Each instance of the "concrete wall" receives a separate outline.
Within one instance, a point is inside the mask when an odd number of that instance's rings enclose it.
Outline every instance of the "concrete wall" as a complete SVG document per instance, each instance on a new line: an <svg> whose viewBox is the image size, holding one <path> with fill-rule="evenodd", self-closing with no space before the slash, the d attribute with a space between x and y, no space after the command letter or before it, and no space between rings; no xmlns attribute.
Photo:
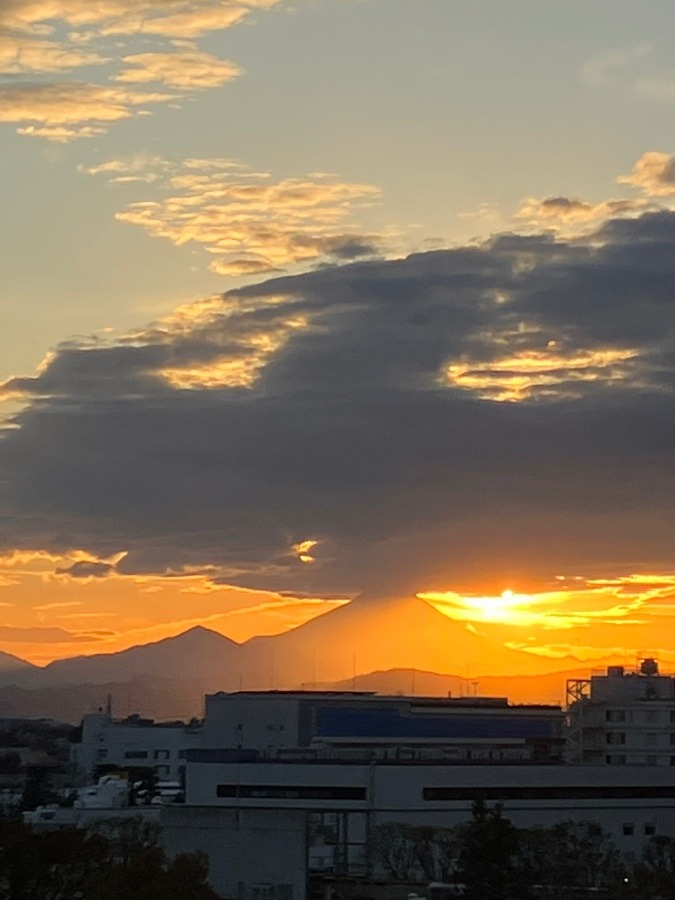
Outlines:
<svg viewBox="0 0 675 900"><path fill-rule="evenodd" d="M304 811L270 809L264 810L246 810L167 807L161 811L164 847L170 855L186 852L202 851L208 855L210 863L209 880L221 896L240 900L304 900L306 891L306 817Z"/></svg>
<svg viewBox="0 0 675 900"><path fill-rule="evenodd" d="M289 695L235 693L231 694L206 695L206 716L203 746L211 748L230 748L243 747L263 750L274 747L289 748L299 747L299 700Z"/></svg>

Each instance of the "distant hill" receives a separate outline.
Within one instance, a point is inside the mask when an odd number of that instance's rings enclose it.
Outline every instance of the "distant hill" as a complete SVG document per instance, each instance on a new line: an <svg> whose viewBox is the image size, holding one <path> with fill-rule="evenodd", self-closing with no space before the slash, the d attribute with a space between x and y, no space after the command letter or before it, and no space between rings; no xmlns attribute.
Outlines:
<svg viewBox="0 0 675 900"><path fill-rule="evenodd" d="M476 695L506 697L511 703L526 703L565 704L566 679L588 678L588 669L575 670L561 671L539 675L521 676L484 676L477 679L469 679L456 675L445 675L434 672L405 669L397 669L373 672L342 681L303 685L306 689L319 690L352 690L369 691L386 695L450 696L455 697Z"/></svg>
<svg viewBox="0 0 675 900"><path fill-rule="evenodd" d="M122 718L134 713L160 720L186 719L203 716L204 696L208 688L203 681L186 678L178 680L156 678L149 680L145 678L113 683L51 686L27 688L14 685L0 686L0 718L26 717L31 718L47 717L78 725L84 714L104 707L111 696L114 716Z"/></svg>

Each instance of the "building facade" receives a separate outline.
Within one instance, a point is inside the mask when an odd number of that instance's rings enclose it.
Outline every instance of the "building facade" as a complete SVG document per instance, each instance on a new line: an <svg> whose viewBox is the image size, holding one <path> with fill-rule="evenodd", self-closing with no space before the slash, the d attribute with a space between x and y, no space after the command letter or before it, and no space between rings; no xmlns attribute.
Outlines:
<svg viewBox="0 0 675 900"><path fill-rule="evenodd" d="M436 759L451 762L502 762L555 763L563 761L564 715L559 707L542 705L510 705L505 698L470 697L458 698L384 696L363 692L242 692L206 695L203 749L231 748L251 750L270 758L308 757L310 753L320 758L409 760L414 759Z"/></svg>
<svg viewBox="0 0 675 900"><path fill-rule="evenodd" d="M594 674L590 678L568 681L567 690L569 700L566 742L566 758L571 764L602 765L675 766L675 681L673 677L661 674L656 659L643 659L635 669L628 669L622 666L609 666L604 674Z"/></svg>
<svg viewBox="0 0 675 900"><path fill-rule="evenodd" d="M405 763L381 760L368 762L325 761L237 760L205 750L189 753L186 804L162 809L163 834L168 851L201 850L209 855L213 885L223 896L248 900L304 900L311 876L328 874L357 879L369 876L368 839L378 825L393 822L446 830L469 820L475 799L503 805L504 813L517 827L547 827L564 820L597 822L609 835L629 865L639 859L649 838L655 835L675 836L675 769L663 771L657 768L487 764L461 765L415 760Z"/></svg>
<svg viewBox="0 0 675 900"><path fill-rule="evenodd" d="M186 754L189 749L196 749L202 745L202 722L187 724L180 722L159 723L136 716L115 720L109 712L85 714L82 723L82 742L72 745L73 764L82 778L91 779L98 769L148 768L153 770L159 780L180 781L184 775Z"/></svg>

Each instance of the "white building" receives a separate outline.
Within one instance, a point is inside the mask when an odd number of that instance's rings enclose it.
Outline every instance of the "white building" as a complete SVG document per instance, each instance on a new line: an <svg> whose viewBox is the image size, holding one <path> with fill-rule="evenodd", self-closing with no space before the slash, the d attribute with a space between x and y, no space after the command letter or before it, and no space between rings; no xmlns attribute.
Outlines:
<svg viewBox="0 0 675 900"><path fill-rule="evenodd" d="M636 673L618 669L570 685L573 699L568 712L573 749L582 765L563 765L564 715L556 706L511 706L501 698L453 698L388 697L356 692L242 692L207 695L204 728L159 725L138 719L117 722L104 713L86 717L79 757L90 772L99 763L161 767L160 777L177 778L185 765L186 803L161 807L164 840L168 853L202 850L210 857L212 884L225 897L241 900L306 900L313 873L360 878L367 874L367 841L375 826L390 821L445 829L469 820L475 799L499 804L517 827L550 826L562 820L597 821L616 843L627 863L638 860L650 836L675 836L675 766L670 766L671 731L675 735L673 682L649 662ZM625 765L614 766L618 754Z"/></svg>
<svg viewBox="0 0 675 900"><path fill-rule="evenodd" d="M648 804L628 779L610 810L606 805L607 792L590 769L575 770L562 765L563 712L555 706L511 706L501 698L455 698L384 697L366 693L240 692L207 696L202 749L187 753L186 804L162 809L163 836L169 853L200 849L210 856L212 883L223 896L249 900L301 900L306 897L311 873L330 873L358 878L367 874L366 844L374 826L390 821L446 828L468 820L475 798L502 802L517 825L548 825L567 818L598 819L622 838L626 854L641 850L646 829L668 827L655 819L654 805L675 803L667 793L654 799L654 783L647 784Z"/></svg>
<svg viewBox="0 0 675 900"><path fill-rule="evenodd" d="M82 724L82 741L72 746L73 761L77 770L87 778L91 778L98 767L114 767L123 770L130 767L152 768L160 780L181 780L185 767L185 758L187 750L200 747L202 743L202 732L201 723L186 724L181 722L157 723L150 719L132 716L122 720L114 719L109 712L85 714Z"/></svg>
<svg viewBox="0 0 675 900"><path fill-rule="evenodd" d="M622 666L609 666L604 674L593 674L590 679L570 680L567 686L569 702L568 711L567 754L568 761L573 764L675 766L675 680L670 676L660 674L657 662L653 659L644 659L637 669L627 669Z"/></svg>
<svg viewBox="0 0 675 900"><path fill-rule="evenodd" d="M212 885L224 896L248 900L303 900L313 871L357 878L367 874L366 844L373 827L389 821L444 829L470 820L474 800L503 804L504 814L518 827L549 826L564 820L597 821L614 841L628 864L639 859L648 838L656 834L675 837L675 770L627 766L620 768L555 765L457 765L435 762L259 761L218 760L214 751L196 751L189 754L186 805L162 809L163 836L169 853L200 849L210 856ZM328 833L334 835L328 843L321 836Z"/></svg>

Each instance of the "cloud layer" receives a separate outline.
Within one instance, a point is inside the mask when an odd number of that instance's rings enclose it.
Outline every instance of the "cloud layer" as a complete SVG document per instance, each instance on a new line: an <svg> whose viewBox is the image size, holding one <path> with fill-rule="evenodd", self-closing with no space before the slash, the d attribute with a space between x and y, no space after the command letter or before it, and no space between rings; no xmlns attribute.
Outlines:
<svg viewBox="0 0 675 900"><path fill-rule="evenodd" d="M675 259L675 213L664 211L608 221L585 240L503 234L486 244L411 256L406 260L372 261L277 279L176 311L175 315L115 343L66 344L56 349L35 376L11 379L2 390L26 402L0 443L1 538L6 547L85 548L97 560L128 549L116 568L121 574L193 571L208 565L212 582L314 594L395 593L493 583L511 577L551 579L553 573L659 571L672 567L675 318L672 299Z"/></svg>
<svg viewBox="0 0 675 900"><path fill-rule="evenodd" d="M63 142L102 134L115 122L147 110L147 104L170 101L175 105L196 91L219 87L242 74L237 64L201 49L196 42L209 33L241 24L253 11L273 8L280 0L135 0L111 0L102 4L85 0L8 0L0 8L0 122L16 124L18 133ZM125 91L118 84L141 86ZM48 79L57 74L57 83Z"/></svg>
<svg viewBox="0 0 675 900"><path fill-rule="evenodd" d="M375 255L385 240L381 236L362 233L351 219L355 210L379 202L380 190L371 184L344 182L334 175L318 173L274 181L270 173L253 172L243 163L227 159L188 158L178 165L163 159L141 157L128 160L111 160L83 171L93 175L105 175L111 183L146 182L161 186L160 198L133 202L116 216L119 221L139 226L153 236L167 239L176 245L195 244L204 248L212 257L210 268L218 274L236 276L256 275L278 271L292 265L320 260L346 260Z"/></svg>

